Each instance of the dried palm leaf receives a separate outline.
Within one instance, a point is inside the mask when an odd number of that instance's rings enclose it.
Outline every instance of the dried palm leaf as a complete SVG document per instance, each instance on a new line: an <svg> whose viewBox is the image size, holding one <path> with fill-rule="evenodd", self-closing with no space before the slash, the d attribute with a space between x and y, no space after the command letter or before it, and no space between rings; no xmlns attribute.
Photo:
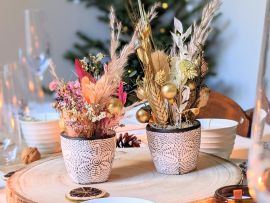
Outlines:
<svg viewBox="0 0 270 203"><path fill-rule="evenodd" d="M122 26L121 22L118 22L116 19L115 12L113 8L114 7L111 7L110 12L110 20L111 36L111 40L110 55L112 60L116 58L117 57L116 52L116 51L119 46L119 38ZM116 28L115 26L116 24Z"/></svg>
<svg viewBox="0 0 270 203"><path fill-rule="evenodd" d="M193 26L194 30L194 31L189 44L188 47L188 51L190 56L193 58L197 52L198 46L203 45L204 45L206 40L208 36L211 31L211 29L210 25L215 15L221 4L220 0L212 0L211 2L207 4L207 5L203 10L200 24L198 26L195 21Z"/></svg>
<svg viewBox="0 0 270 203"><path fill-rule="evenodd" d="M111 37L112 35L111 54L112 58L108 65L104 67L104 73L98 81L94 84L90 83L88 87L91 92L92 90L92 94L95 95L95 103L99 103L102 107L103 106L107 104L109 100L111 95L115 93L121 80L122 76L124 72L124 68L127 64L129 55L130 55L135 52L135 50L136 46L135 46L137 39L137 30L134 31L131 41L126 45L124 47L118 56L115 52L118 46L119 42L118 43L119 37L119 33L115 34L112 33L116 32L114 31L119 29L119 23L117 29L113 26L115 26L115 22L117 21L114 14L114 10L113 9L111 10L110 19L111 23L110 24L112 27L112 32Z"/></svg>

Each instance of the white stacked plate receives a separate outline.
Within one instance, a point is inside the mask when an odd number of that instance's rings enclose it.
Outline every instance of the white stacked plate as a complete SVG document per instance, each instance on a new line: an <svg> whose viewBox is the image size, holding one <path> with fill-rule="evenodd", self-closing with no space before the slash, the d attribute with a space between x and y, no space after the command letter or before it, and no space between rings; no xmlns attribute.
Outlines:
<svg viewBox="0 0 270 203"><path fill-rule="evenodd" d="M55 113L49 113L45 114L36 114L34 118L39 120L41 121L28 121L20 120L22 135L28 147L37 147L40 152L45 154L52 153L60 152L61 150L60 139L61 128L59 126L59 115Z"/></svg>
<svg viewBox="0 0 270 203"><path fill-rule="evenodd" d="M221 157L227 159L229 158L232 152L234 145L236 135L236 131L238 123L237 121L226 119L197 119L200 121L202 130L201 135L201 144L200 151L216 155Z"/></svg>

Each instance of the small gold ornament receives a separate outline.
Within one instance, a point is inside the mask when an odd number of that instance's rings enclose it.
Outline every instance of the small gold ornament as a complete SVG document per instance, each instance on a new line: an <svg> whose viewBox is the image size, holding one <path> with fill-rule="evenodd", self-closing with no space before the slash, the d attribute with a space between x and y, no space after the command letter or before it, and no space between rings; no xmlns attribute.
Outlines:
<svg viewBox="0 0 270 203"><path fill-rule="evenodd" d="M121 102L118 98L111 98L108 106L108 110L112 115L119 114L121 113L123 106Z"/></svg>
<svg viewBox="0 0 270 203"><path fill-rule="evenodd" d="M161 92L164 98L165 97L167 99L172 99L176 96L177 92L177 88L176 87L173 83L169 82L167 83L161 88Z"/></svg>
<svg viewBox="0 0 270 203"><path fill-rule="evenodd" d="M150 112L142 108L138 110L136 114L136 117L138 121L142 123L146 123L149 122L149 121L151 117Z"/></svg>
<svg viewBox="0 0 270 203"><path fill-rule="evenodd" d="M146 94L143 88L144 87L138 87L136 91L136 96L141 100L147 99L146 98Z"/></svg>

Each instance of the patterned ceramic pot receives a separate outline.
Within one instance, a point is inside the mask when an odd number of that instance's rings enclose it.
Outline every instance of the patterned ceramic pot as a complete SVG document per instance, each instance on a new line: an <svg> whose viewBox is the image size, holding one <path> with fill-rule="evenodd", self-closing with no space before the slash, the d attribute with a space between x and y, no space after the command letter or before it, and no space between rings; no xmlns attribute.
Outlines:
<svg viewBox="0 0 270 203"><path fill-rule="evenodd" d="M156 170L160 173L173 175L178 174L183 174L187 173L196 169L197 165L198 158L200 146L201 132L200 122L196 120L193 126L187 128L181 129L160 129L154 128L147 124L146 130L147 134L148 144Z"/></svg>
<svg viewBox="0 0 270 203"><path fill-rule="evenodd" d="M61 133L61 143L62 151L67 172L71 178L75 183L82 184L98 183L107 181L111 172L113 160L114 158L116 145L115 136L115 132L112 137L104 139L91 140L89 139L73 137L69 137Z"/></svg>

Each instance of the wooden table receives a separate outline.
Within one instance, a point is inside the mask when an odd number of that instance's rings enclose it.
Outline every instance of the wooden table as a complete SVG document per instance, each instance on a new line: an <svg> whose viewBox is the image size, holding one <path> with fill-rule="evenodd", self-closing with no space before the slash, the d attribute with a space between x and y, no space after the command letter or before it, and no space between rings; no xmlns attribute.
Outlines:
<svg viewBox="0 0 270 203"><path fill-rule="evenodd" d="M247 138L237 137L234 151L232 155L232 159L236 162L240 162L245 159L247 158L247 149L250 143L250 142ZM150 156L148 153L148 156L143 155L144 158L140 157L142 154L139 153L132 158L132 160L136 159L141 163L138 165L137 163L137 171L141 172L143 169L145 173L145 170L149 171L150 168L150 173L152 173L153 167L152 162L148 160L150 160ZM142 183L138 182L138 189L134 188L134 190L139 194L135 195L132 193L127 192L125 196L132 196L142 197L141 194L145 192L143 190L142 192L141 184ZM112 190L110 186L107 183L107 187L104 183L104 185L100 184L101 185L96 185L101 188L106 189L115 196L119 196L120 193L117 193L117 191ZM132 173L134 176L134 172L130 171L131 174L128 174L128 171L124 171L124 168L127 170L131 170L133 168L129 168L123 167L122 170L123 175L124 175L126 179L128 175L131 175L131 182L132 180ZM66 177L62 177L64 182L70 186L68 187L77 187L77 185L69 182L69 178L65 176ZM109 183L113 184L117 184L117 174L119 171L116 173L111 175L113 180ZM149 182L149 188L152 184L153 193L154 192L156 191L157 193L155 196L159 194L157 190L156 190L157 188L153 182L151 184L151 178ZM0 192L0 203L5 202L5 198L3 194L4 190L2 190L2 195ZM158 180L165 183L166 186L166 179L165 181L163 175L156 179ZM62 164L60 159L57 163L63 166L63 162ZM68 189L67 188L63 188L62 194L63 193ZM119 156L117 154L116 159L116 163ZM143 166L142 162L144 162L145 167L142 167ZM143 197L147 197L147 195L143 195ZM144 178L141 177L142 182ZM192 178L192 174L191 176L188 178ZM184 191L185 194L188 191ZM139 165L142 165L141 168ZM125 189L123 188L122 192ZM164 202L165 200L164 201L160 201L160 202ZM170 176L168 180L171 178ZM148 182L144 182L144 184L146 183ZM63 170L64 172L64 167ZM157 175L159 174L154 174ZM210 193L212 192L211 190ZM122 195L123 197L123 192Z"/></svg>

